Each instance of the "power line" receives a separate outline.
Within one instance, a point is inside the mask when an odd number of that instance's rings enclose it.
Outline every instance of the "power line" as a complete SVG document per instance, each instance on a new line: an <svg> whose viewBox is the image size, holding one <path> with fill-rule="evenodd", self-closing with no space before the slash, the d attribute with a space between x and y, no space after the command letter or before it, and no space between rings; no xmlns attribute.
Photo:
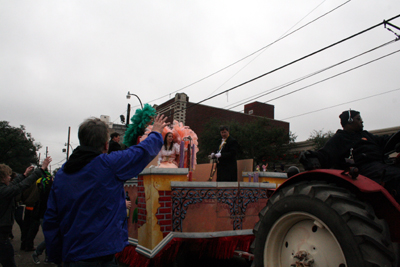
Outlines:
<svg viewBox="0 0 400 267"><path fill-rule="evenodd" d="M343 39L339 41L311 53L307 55L297 59L291 62L274 69L256 77L249 80L224 91L202 100L188 107L184 108L178 111L181 111L185 109L188 109L218 96L233 90L259 79L265 76L287 67L307 58L317 54L335 46L351 39L371 30L384 24L384 22L380 23L359 32ZM400 17L400 15L398 15L394 17L387 20L385 21L390 21Z"/></svg>
<svg viewBox="0 0 400 267"><path fill-rule="evenodd" d="M304 27L314 22L320 18L321 18L327 14L338 8L338 7L330 11L319 17L308 23L297 29L289 34L286 33L288 32L303 20L308 16L326 1L327 0L325 0L319 4L312 10L301 19L294 25L290 28L279 38L272 43L262 48L251 54L252 55L254 55L254 53L261 52L256 56L249 62L222 84L218 87L211 93L210 92L209 96L213 94L230 80L234 77L249 65L256 59L264 53L268 47L277 42L281 40ZM250 56L250 55L244 58L244 59ZM350 0L345 3L352 1ZM340 5L341 6L345 4Z"/></svg>
<svg viewBox="0 0 400 267"><path fill-rule="evenodd" d="M382 95L394 92L400 90L400 88L398 88L396 89L384 92L366 97L361 98L353 100L335 105L320 109L308 112L293 116L282 119L283 121L286 120L302 116L314 113L325 110L329 109L343 105L356 102L359 101L371 98Z"/></svg>
<svg viewBox="0 0 400 267"><path fill-rule="evenodd" d="M224 91L207 98L204 99L198 102L184 108L182 108L178 110L173 113L174 114L181 111L186 110L204 102L223 94L238 88L242 86L252 82L277 71L294 64L300 61L317 54L335 46L356 37L375 28L380 26L384 24L386 22L382 22L377 24L359 32L343 39L325 47L311 53L307 55L297 59L279 67L265 73L249 80L242 83ZM400 17L400 15L391 18L385 21L387 22L395 19L399 17ZM274 99L273 99L269 101L276 100Z"/></svg>
<svg viewBox="0 0 400 267"><path fill-rule="evenodd" d="M53 165L62 165L63 163L66 159L62 159L62 160L56 163L51 164Z"/></svg>
<svg viewBox="0 0 400 267"><path fill-rule="evenodd" d="M256 95L245 99L245 101L239 101L235 103L234 103L230 105L236 104L238 104L229 108L226 108L230 106L229 104L225 109L232 109L255 100L259 98L272 93L280 90L311 77L338 66L352 60L356 59L356 58L384 47L397 41L398 40L393 40L368 50L355 56L351 57L347 59L332 65L328 67L324 68L312 73L296 79L279 86L278 86Z"/></svg>
<svg viewBox="0 0 400 267"><path fill-rule="evenodd" d="M314 85L318 84L336 77L367 65L387 57L399 52L400 52L400 48L399 50L392 52L380 57L376 58L365 63L359 65L337 74L331 76L327 78L311 84L295 90L286 94L279 96L275 98L262 103L258 103L253 106L255 107L277 99L288 95L310 87ZM397 41L398 40L394 40L377 47L371 50L385 46L390 43ZM246 103L251 101L252 100L245 102Z"/></svg>
<svg viewBox="0 0 400 267"><path fill-rule="evenodd" d="M395 51L380 57L357 66L353 68L351 68L347 70L334 75L327 78L314 83L309 85L295 90L277 97L276 97L265 102L263 103L266 103L283 97L294 93L305 89L317 84L321 83L326 81L344 74L354 70L372 63L394 54L400 52L400 50L396 50L398 51Z"/></svg>
<svg viewBox="0 0 400 267"><path fill-rule="evenodd" d="M172 92L159 98L150 101L148 102L152 102L163 98L170 95L170 94L178 92L189 87L217 74L222 71L236 64L265 49L270 46L287 37L294 33L311 24L316 21L332 12L350 2L352 0L349 0L344 3L329 11L313 20L299 28L289 33L269 44L244 57L229 65L205 77L190 84ZM386 20L389 21L391 20Z"/></svg>
<svg viewBox="0 0 400 267"><path fill-rule="evenodd" d="M192 83L172 92L158 98L148 101L146 102L153 102L159 100L172 94L183 90L206 79L211 77L236 64L256 54L261 51L265 50L267 48L300 30L313 23L329 14L350 2L352 0L349 0L345 2L327 12L311 21L291 32L287 34L284 35L276 40L244 57L215 72L208 75ZM326 1L327 0L325 0L310 12L308 14L292 27L292 28L296 25ZM139 106L132 106L131 110L137 107ZM118 120L118 118L113 121L114 122ZM220 88L218 86L217 90Z"/></svg>
<svg viewBox="0 0 400 267"><path fill-rule="evenodd" d="M400 52L400 50L398 50L393 52L392 52L383 56L382 56L370 61L363 64L361 64L355 67L342 72L331 76L327 78L311 84L298 89L294 90L290 92L279 96L275 98L269 100L262 103L259 103L254 106L256 106L275 100L294 93L305 89L311 87L315 85L331 79L359 68L374 62L384 58L392 55L396 53Z"/></svg>

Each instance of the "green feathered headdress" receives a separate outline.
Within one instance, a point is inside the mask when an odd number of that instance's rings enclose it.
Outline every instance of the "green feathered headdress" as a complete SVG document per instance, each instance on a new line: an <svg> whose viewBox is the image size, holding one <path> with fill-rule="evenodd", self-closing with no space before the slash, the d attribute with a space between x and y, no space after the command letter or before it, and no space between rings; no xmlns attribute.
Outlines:
<svg viewBox="0 0 400 267"><path fill-rule="evenodd" d="M156 113L155 109L148 104L145 104L143 108L144 109L137 109L134 116L132 116L131 121L132 123L128 125L128 127L125 133L124 138L123 145L124 143L127 147L138 144L137 143L137 141L138 137L144 134L145 129L148 125L152 118L155 117Z"/></svg>

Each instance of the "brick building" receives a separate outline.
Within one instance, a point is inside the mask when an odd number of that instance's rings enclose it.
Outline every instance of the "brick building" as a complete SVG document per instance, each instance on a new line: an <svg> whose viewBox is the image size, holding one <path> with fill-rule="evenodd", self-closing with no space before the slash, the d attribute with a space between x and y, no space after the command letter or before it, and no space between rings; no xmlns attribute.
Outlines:
<svg viewBox="0 0 400 267"><path fill-rule="evenodd" d="M210 118L216 118L229 121L234 120L240 123L245 123L258 118L266 118L270 120L272 126L282 128L288 133L289 131L289 123L282 121L274 120L274 106L265 103L255 102L248 104L244 106L244 113L233 111L223 109L189 102L189 97L184 93L177 93L174 98L167 101L159 105L153 105L158 114L163 114L169 118L168 121L172 122L174 119L189 126L198 136L205 130L204 125Z"/></svg>

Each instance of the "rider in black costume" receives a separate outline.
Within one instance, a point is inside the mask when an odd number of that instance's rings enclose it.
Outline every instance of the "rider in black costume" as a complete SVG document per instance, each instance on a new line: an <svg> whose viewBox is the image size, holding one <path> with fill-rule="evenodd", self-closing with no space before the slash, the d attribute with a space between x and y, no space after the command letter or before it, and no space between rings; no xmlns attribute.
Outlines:
<svg viewBox="0 0 400 267"><path fill-rule="evenodd" d="M374 135L363 129L363 121L358 111L352 110L342 111L339 117L343 130L338 130L335 134L326 144L323 148L317 151L307 151L305 157L301 157L301 161L307 165L307 158L317 157L321 168L330 168L343 169L347 166L346 159L354 159L354 165L358 167L359 173L385 186L396 198L399 203L400 197L400 163L388 165L383 162L383 150L385 145L391 136L386 135L380 136Z"/></svg>

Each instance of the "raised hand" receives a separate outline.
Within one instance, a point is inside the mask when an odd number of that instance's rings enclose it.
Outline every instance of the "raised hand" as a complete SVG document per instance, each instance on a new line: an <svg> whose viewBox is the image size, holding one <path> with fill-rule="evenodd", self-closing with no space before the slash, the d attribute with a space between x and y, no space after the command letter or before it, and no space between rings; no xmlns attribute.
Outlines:
<svg viewBox="0 0 400 267"><path fill-rule="evenodd" d="M48 166L52 160L53 159L49 156L50 157L45 158L42 164L42 167L40 167L44 170L46 170Z"/></svg>
<svg viewBox="0 0 400 267"><path fill-rule="evenodd" d="M154 122L153 126L152 131L156 131L157 132L162 133L164 127L170 124L168 121L168 123L164 122L169 118L163 115L157 115L155 119L154 118Z"/></svg>
<svg viewBox="0 0 400 267"><path fill-rule="evenodd" d="M29 174L34 168L33 166L29 166L24 173L24 175L26 178Z"/></svg>

